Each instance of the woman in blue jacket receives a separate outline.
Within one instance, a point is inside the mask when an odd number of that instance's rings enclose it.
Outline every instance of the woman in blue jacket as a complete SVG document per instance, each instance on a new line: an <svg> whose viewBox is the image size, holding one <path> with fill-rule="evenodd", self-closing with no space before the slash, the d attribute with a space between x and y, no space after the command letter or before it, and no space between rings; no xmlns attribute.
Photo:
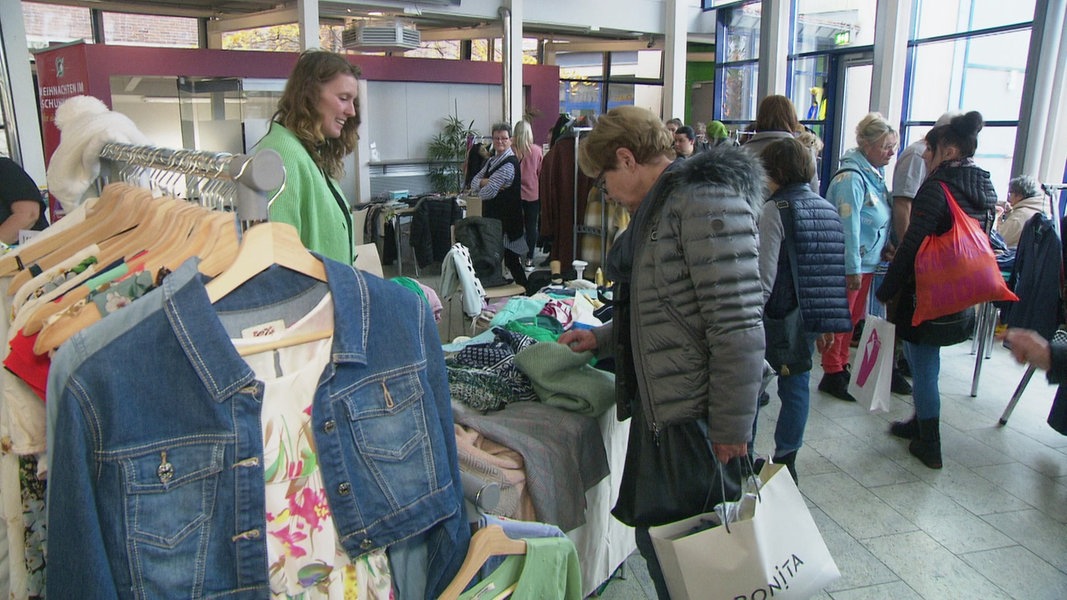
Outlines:
<svg viewBox="0 0 1067 600"><path fill-rule="evenodd" d="M893 126L878 113L868 113L856 127L857 147L849 150L842 156L839 169L829 185L826 198L837 208L843 225L845 244L845 268L847 292L853 326L866 315L868 296L875 269L882 260L889 234L892 201L884 177L884 167L895 154L899 137ZM851 332L836 334L834 345L822 357L823 377L817 389L842 400L856 401L848 392L849 376L846 366L849 361Z"/></svg>

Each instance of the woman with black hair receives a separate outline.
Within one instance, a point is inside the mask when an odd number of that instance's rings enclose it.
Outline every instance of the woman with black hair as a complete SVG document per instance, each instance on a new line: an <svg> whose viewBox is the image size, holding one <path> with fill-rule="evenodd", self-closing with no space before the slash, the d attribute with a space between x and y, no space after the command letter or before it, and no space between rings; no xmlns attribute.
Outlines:
<svg viewBox="0 0 1067 600"><path fill-rule="evenodd" d="M904 341L904 352L912 371L915 413L909 421L893 422L890 430L893 435L911 440L908 450L929 468L940 469L942 465L939 422L940 404L938 381L940 366L940 348L965 341L974 329L974 308L912 325L915 303L915 258L922 243L927 237L946 233L952 226L953 220L945 192L946 186L962 210L980 223L987 232L992 226L997 198L988 172L978 167L973 160L977 145L977 136L984 124L981 113L973 111L952 118L948 124L935 127L926 135L927 148L923 155L928 174L913 200L909 225L890 265L883 282L876 292L877 299L896 308L890 316L896 327L896 335Z"/></svg>

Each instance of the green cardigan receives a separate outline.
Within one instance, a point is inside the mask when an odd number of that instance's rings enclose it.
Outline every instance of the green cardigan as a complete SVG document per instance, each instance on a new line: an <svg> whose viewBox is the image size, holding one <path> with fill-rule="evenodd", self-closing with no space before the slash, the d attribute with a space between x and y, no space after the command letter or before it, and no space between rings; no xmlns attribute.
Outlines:
<svg viewBox="0 0 1067 600"><path fill-rule="evenodd" d="M341 194L346 207L342 209L327 182L327 176L319 168L295 135L275 121L267 133L257 144L256 149L270 148L280 153L286 172L284 189L271 205L269 217L273 221L288 223L296 228L304 245L310 250L345 264L353 264L355 255L351 216L347 202ZM333 180L333 187L340 195L340 186Z"/></svg>

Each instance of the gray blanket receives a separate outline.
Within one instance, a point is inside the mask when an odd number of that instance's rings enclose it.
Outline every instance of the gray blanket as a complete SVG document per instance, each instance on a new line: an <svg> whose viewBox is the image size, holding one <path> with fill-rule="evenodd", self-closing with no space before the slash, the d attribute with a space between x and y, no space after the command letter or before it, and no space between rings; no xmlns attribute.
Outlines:
<svg viewBox="0 0 1067 600"><path fill-rule="evenodd" d="M520 453L525 461L526 485L539 521L556 525L565 532L585 524L586 492L610 472L603 437L594 418L535 402L511 403L504 410L483 414L459 402L452 402L455 423L475 429L487 437Z"/></svg>

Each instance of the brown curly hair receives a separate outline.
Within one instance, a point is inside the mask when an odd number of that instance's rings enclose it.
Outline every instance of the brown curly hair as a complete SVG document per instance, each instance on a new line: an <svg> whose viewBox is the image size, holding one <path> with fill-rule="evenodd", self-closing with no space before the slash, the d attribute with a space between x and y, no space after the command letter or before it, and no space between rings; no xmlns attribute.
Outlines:
<svg viewBox="0 0 1067 600"><path fill-rule="evenodd" d="M343 176L343 158L355 150L358 140L358 128L362 120L357 105L355 115L347 120L343 127L339 138L326 138L321 131L322 116L317 108L323 85L340 75L350 75L358 79L361 74L359 67L350 63L345 56L333 52L315 49L302 52L288 79L272 119L282 125L296 136L315 161L330 177L339 178Z"/></svg>
<svg viewBox="0 0 1067 600"><path fill-rule="evenodd" d="M769 95L762 99L758 107L757 114L754 124L755 131L759 132L770 131L786 131L792 133L797 133L804 130L798 119L796 108L788 97L781 95Z"/></svg>

